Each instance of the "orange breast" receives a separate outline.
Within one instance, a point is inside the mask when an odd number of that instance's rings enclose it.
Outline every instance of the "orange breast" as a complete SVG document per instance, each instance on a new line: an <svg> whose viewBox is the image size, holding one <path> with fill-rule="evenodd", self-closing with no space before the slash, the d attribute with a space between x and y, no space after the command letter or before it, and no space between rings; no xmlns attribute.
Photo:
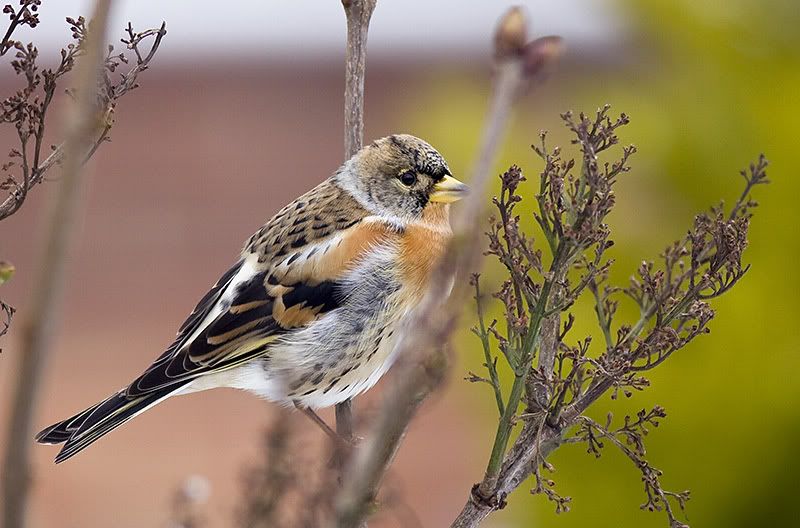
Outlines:
<svg viewBox="0 0 800 528"><path fill-rule="evenodd" d="M444 204L431 204L424 210L423 217L424 223L407 227L401 239L399 256L400 264L400 271L403 283L411 289L413 293L421 297L427 289L431 275L439 261L449 242L451 233L448 216L448 206Z"/></svg>

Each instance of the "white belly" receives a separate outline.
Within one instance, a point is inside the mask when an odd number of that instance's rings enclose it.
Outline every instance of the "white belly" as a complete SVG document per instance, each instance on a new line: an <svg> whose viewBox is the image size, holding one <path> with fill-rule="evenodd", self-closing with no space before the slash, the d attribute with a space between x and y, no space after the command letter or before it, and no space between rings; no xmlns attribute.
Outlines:
<svg viewBox="0 0 800 528"><path fill-rule="evenodd" d="M332 406L354 397L372 387L392 365L395 359L396 340L394 335L383 339L376 352L368 359L369 353L365 353L363 363L340 378L338 382L327 391L325 384L321 384L314 390L293 391L284 376L270 368L269 360L257 359L231 369L202 376L185 386L176 394L186 394L221 387L226 387L245 390L267 400L287 406L297 404L314 409Z"/></svg>

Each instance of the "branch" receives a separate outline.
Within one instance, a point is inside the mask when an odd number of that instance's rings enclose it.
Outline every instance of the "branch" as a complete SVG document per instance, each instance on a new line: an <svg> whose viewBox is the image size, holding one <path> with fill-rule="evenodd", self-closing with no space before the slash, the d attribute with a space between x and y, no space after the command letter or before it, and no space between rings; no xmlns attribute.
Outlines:
<svg viewBox="0 0 800 528"><path fill-rule="evenodd" d="M473 528L479 526L484 519L494 511L505 507L505 498L528 478L531 472L531 466L534 461L546 459L560 444L560 433L555 429L549 427L545 424L541 427L533 420L526 420L518 438L507 454L496 485L497 493L487 498L480 494L478 485L474 486L465 506L451 525L451 528Z"/></svg>
<svg viewBox="0 0 800 528"><path fill-rule="evenodd" d="M647 499L639 508L651 511L659 511L664 510L667 514L670 528L690 528L685 524L678 520L669 501L673 500L683 512L690 497L689 491L675 492L667 490L662 487L660 479L662 472L650 464L644 457L645 453L643 441L643 436L648 434L647 426L659 426L658 420L666 416L662 408L658 407L649 412L642 410L637 415L637 420L633 421L626 415L624 427L613 431L609 429L612 417L609 413L606 427L583 415L579 418L580 430L576 439L589 445L587 451L599 458L603 445L598 436L606 438L628 458L642 474L641 478Z"/></svg>
<svg viewBox="0 0 800 528"><path fill-rule="evenodd" d="M344 142L345 160L349 159L361 149L363 140L364 90L364 82L367 38L370 19L375 8L377 0L341 0L345 12L347 25L344 119ZM354 430L351 399L336 405L336 421L337 433L345 440L344 444L350 444L354 439ZM346 455L340 446L337 450L335 459L340 468L344 467Z"/></svg>
<svg viewBox="0 0 800 528"><path fill-rule="evenodd" d="M479 274L475 273L472 278L475 289L476 308L478 317L479 327L471 329L477 335L481 341L483 347L485 364L490 377L487 381L492 387L494 392L499 414L502 416L504 412L504 403L498 373L496 367L496 358L492 358L490 343L489 333L486 327L483 313L480 287Z"/></svg>
<svg viewBox="0 0 800 528"><path fill-rule="evenodd" d="M511 107L524 84L540 71L545 62L538 47L527 47L524 25L507 32L509 17L515 24L522 15L513 9L502 21L497 33L495 46L497 71L486 125L483 132L479 154L472 170L471 193L453 221L453 236L430 282L431 288L406 328L414 328L398 339L397 357L406 359L406 364L398 366L396 381L382 405L365 444L352 458L341 490L336 500L337 516L336 526L340 528L354 528L365 518L369 504L375 498L381 481L391 463L408 426L420 405L441 382L447 369L447 356L443 350L452 333L469 292L467 285L470 274L478 268L481 254L480 227L491 169L504 134ZM453 276L455 279L453 291L444 307L441 299L446 299Z"/></svg>
<svg viewBox="0 0 800 528"><path fill-rule="evenodd" d="M17 28L21 26L27 25L32 28L36 27L39 23L38 13L36 13L42 0L24 0L21 4L18 11L10 4L5 5L2 13L7 14L11 17L10 23L0 43L0 56L4 55L13 47L14 43L11 39L12 35Z"/></svg>
<svg viewBox="0 0 800 528"><path fill-rule="evenodd" d="M656 426L665 413L660 407L637 413L636 418L626 417L623 428L612 431L589 421L582 413L613 387L612 400L620 391L627 396L650 383L638 373L655 368L699 335L706 334L714 312L705 301L729 291L750 268L741 264L752 208L757 205L748 196L754 186L768 182L764 156L742 173L746 181L745 190L728 215L721 206L695 217L694 225L685 238L672 244L662 253L663 269L658 269L650 262L643 262L625 292L641 306L641 316L632 326L620 325L616 341L610 335L617 302L608 297L620 288L600 287L607 278L610 261L603 262L602 253L611 245L605 219L614 204L612 186L617 175L627 171L626 162L633 147L624 148L621 160L602 166L595 155L618 142L614 129L627 123L626 115L612 122L605 107L591 121L583 113L576 122L569 113L563 116L584 154L583 173L579 179L569 174L574 162L560 160L557 150L533 147L545 162L539 196L540 214L536 217L555 255L543 283L524 282L519 285L525 298L536 299L522 315L512 314L517 302L506 283L496 297L504 304L510 328L518 324L509 317L529 322L522 349L506 355L516 376L498 431L485 477L474 489L452 527L476 527L493 511L504 508L507 496L533 474L537 481L531 493L542 493L557 504L557 511L565 511L570 499L557 495L550 480L541 478L540 467L552 468L545 458L563 442L586 441L592 453L598 454L598 435L607 437L640 468L647 498L644 509L666 511L671 528L687 528L676 517L669 500L683 508L689 492L669 492L660 487L660 472L644 459L644 439L648 425ZM562 331L544 326L543 315L564 312L587 287L594 296L596 314L605 338L605 348L598 358L588 357L590 335L571 348L562 342L573 321L571 314ZM536 258L520 256L536 254L531 239L517 232L518 219L502 226L516 243L529 248L512 251L497 243L499 233L496 221L489 233L490 252L508 269L512 281L527 274ZM514 206L521 198L514 193L521 176L510 178L511 170L500 178L507 198L495 201L506 219ZM514 408L520 403L517 389L527 369L528 412L517 415ZM545 311L552 284L563 288L567 298ZM568 275L560 275L571 266L585 271L575 287L569 287ZM555 353L557 369L542 372L543 356ZM510 428L522 421L522 431L506 453ZM538 342L540 367L534 371L528 363L534 359L530 347ZM564 440L566 432L577 425L583 427L578 435ZM595 255L592 261L581 254L593 247ZM546 397L544 407L536 396Z"/></svg>
<svg viewBox="0 0 800 528"><path fill-rule="evenodd" d="M137 87L138 75L149 67L166 33L166 24L162 23L160 29L151 29L138 33L134 32L130 22L126 30L129 39L121 39L127 48L135 53L137 59L132 67L126 72L121 74L116 82L111 79L111 75L123 64L129 61L122 55L111 55L112 47L103 59L104 67L101 79L98 84L101 88L98 96L102 110L96 128L91 131L95 140L87 146L83 162L88 161L108 138L108 134L113 124L113 113L118 100ZM44 175L49 169L63 161L65 152L65 143L59 144L48 157L39 163L41 149L43 144L46 113L56 87L55 80L70 71L74 60L82 49L79 34L78 46L72 45L62 52L61 64L54 73L47 71L43 73L45 80L45 95L41 109L37 110L37 121L35 128L35 142L32 167L27 167L27 154L24 140L20 153L23 159L23 181L0 205L0 220L12 215L21 207L27 196L30 189L44 180ZM152 37L153 41L147 54L143 57L139 47L144 40ZM67 19L74 29L85 30L83 18L77 20Z"/></svg>
<svg viewBox="0 0 800 528"><path fill-rule="evenodd" d="M377 0L341 0L345 12L347 25L346 63L345 82L344 133L345 161L360 151L363 142L364 114L364 82L367 38L370 19L375 8Z"/></svg>
<svg viewBox="0 0 800 528"><path fill-rule="evenodd" d="M9 426L4 464L4 528L23 528L26 524L26 509L31 470L29 456L32 432L32 415L36 404L45 359L53 330L59 317L58 306L63 288L68 249L74 236L74 220L78 207L83 157L91 142L90 135L94 128L97 117L95 90L102 66L102 51L111 0L96 0L92 26L86 41L85 55L79 65L76 84L77 99L67 120L63 173L52 208L39 272L30 301L29 309L21 330L21 362L12 407L12 414Z"/></svg>

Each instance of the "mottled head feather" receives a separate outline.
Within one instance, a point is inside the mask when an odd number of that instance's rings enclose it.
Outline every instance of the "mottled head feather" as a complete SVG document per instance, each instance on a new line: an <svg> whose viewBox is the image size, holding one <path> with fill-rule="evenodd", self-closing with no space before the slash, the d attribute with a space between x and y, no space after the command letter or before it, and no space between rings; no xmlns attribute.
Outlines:
<svg viewBox="0 0 800 528"><path fill-rule="evenodd" d="M413 221L422 218L424 209L435 205L428 201L434 185L446 176L451 174L449 167L441 154L428 143L414 136L406 134L397 134L379 139L362 149L342 167L335 177L336 181L349 192L366 208L377 214L395 217L404 221ZM414 174L415 182L408 186L401 177L408 173Z"/></svg>

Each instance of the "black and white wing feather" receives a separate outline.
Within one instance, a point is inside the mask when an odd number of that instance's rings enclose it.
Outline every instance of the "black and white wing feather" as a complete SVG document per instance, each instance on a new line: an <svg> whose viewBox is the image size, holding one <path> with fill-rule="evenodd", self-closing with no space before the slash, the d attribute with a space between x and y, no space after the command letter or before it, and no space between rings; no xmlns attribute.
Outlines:
<svg viewBox="0 0 800 528"><path fill-rule="evenodd" d="M60 462L72 456L105 434L204 375L227 370L259 357L268 357L270 344L285 333L310 324L324 314L337 308L341 300L340 279L364 247L372 243L374 236L359 223L366 212L326 182L283 209L248 241L240 261L224 274L201 300L180 328L174 342L129 386L81 413L42 430L36 437L40 443L66 443L55 460Z"/></svg>

